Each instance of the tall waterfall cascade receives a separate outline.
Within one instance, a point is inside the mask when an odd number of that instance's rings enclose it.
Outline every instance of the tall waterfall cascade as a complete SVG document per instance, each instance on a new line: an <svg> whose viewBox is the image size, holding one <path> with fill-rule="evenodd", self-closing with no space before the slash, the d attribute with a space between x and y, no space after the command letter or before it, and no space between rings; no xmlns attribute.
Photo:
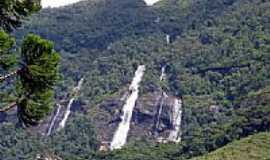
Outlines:
<svg viewBox="0 0 270 160"><path fill-rule="evenodd" d="M173 128L170 132L168 139L168 140L173 142L178 143L181 141L181 129L182 113L182 100L180 99L175 99L173 110L172 120Z"/></svg>
<svg viewBox="0 0 270 160"><path fill-rule="evenodd" d="M146 4L146 5L151 6L160 1L161 0L144 0Z"/></svg>
<svg viewBox="0 0 270 160"><path fill-rule="evenodd" d="M58 129L58 131L64 128L69 117L71 112L71 107L75 100L81 88L84 81L84 78L81 78L78 84L73 90L72 96L73 96L70 100L67 107L66 111L64 115L64 117L60 123Z"/></svg>
<svg viewBox="0 0 270 160"><path fill-rule="evenodd" d="M125 104L122 109L123 113L123 114L121 117L121 122L120 122L116 131L114 134L112 141L110 145L110 149L112 150L116 149L120 149L125 145L130 127L130 124L134 108L139 95L139 85L142 80L145 70L145 66L143 65L139 65L135 73L135 75L131 84L129 88L130 93L127 99Z"/></svg>
<svg viewBox="0 0 270 160"><path fill-rule="evenodd" d="M173 127L170 131L169 134L169 136L165 139L168 141L179 143L181 140L181 134L182 108L182 100L178 98L175 98L173 102L172 114L171 123ZM163 111L164 100L168 97L168 96L165 91L162 91L161 99L159 108L158 108L156 124L155 125L155 129L158 129L160 122L160 118ZM160 82L164 81L166 77L166 66L163 66L161 69ZM162 138L163 140L163 136L158 138Z"/></svg>
<svg viewBox="0 0 270 160"><path fill-rule="evenodd" d="M60 104L57 104L57 110L50 124L49 128L47 132L47 136L50 136L53 128L55 125L56 120L60 113L60 111L62 107Z"/></svg>

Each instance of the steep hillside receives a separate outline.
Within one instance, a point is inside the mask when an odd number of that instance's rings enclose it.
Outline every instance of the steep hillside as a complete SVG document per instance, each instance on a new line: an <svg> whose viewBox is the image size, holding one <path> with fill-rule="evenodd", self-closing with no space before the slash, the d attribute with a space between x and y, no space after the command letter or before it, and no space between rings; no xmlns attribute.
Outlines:
<svg viewBox="0 0 270 160"><path fill-rule="evenodd" d="M45 9L40 14L36 15L20 30L13 34L20 38L30 31L36 33L55 42L57 50L62 54L62 62L63 82L57 89L57 101L63 108L56 106L54 111L38 128L30 129L30 133L22 130L13 130L14 125L10 124L16 111L1 115L1 132L17 136L0 139L3 154L0 154L0 158L14 159L15 155L24 157L46 152L51 152L64 158L93 159L131 159L159 159L164 160L185 159L204 154L223 146L235 140L258 132L270 130L270 80L270 21L270 2L261 0L163 0L152 6L148 6L141 0L91 0L81 2L72 6L56 9ZM130 128L124 150L107 153L100 153L95 151L108 149L111 142L122 121L128 123ZM130 84L136 78L138 66L145 66L145 71L139 84L134 86ZM58 131L61 121L65 117L66 109L72 113L63 130ZM133 105L128 105L133 111L130 119L130 113L122 109L128 102ZM81 89L75 87L81 78L84 79ZM24 145L28 145L30 149L19 151ZM50 136L38 136L40 132L45 135L51 130ZM54 126L50 127L52 122L56 122Z"/></svg>
<svg viewBox="0 0 270 160"><path fill-rule="evenodd" d="M270 158L270 134L268 133L260 133L262 134L257 134L244 139L239 141L234 142L214 152L202 157L195 158L192 160L233 160L231 159L238 160L247 160L245 159L252 160L256 160L260 159L261 160Z"/></svg>

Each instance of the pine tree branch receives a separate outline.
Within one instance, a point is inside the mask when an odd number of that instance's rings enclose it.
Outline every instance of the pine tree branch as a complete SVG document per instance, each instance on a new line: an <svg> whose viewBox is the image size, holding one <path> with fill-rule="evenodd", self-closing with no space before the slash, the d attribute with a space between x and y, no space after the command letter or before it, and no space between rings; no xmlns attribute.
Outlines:
<svg viewBox="0 0 270 160"><path fill-rule="evenodd" d="M22 69L18 69L18 70L12 72L6 75L2 76L0 76L0 82L2 82L13 76L17 75L21 70Z"/></svg>
<svg viewBox="0 0 270 160"><path fill-rule="evenodd" d="M0 109L0 112L6 112L17 106L17 104L18 103L14 102L5 107Z"/></svg>

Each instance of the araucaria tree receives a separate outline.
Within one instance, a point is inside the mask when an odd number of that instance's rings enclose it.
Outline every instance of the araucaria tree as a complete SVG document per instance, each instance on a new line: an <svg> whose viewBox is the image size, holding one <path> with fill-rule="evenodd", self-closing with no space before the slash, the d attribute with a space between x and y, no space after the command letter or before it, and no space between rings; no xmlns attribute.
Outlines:
<svg viewBox="0 0 270 160"><path fill-rule="evenodd" d="M0 109L0 112L4 112L14 107L17 107L18 116L23 125L28 126L36 125L50 112L54 105L54 87L60 78L59 69L60 55L54 51L53 43L33 34L29 34L23 41L20 51L19 56L15 53L18 52L14 48L15 39L11 37L8 33L12 31L21 25L24 18L41 9L40 0L1 0L0 5L0 75L0 85L7 81L14 82L11 84L7 84L16 86L16 100L8 105ZM1 97L0 104L4 102ZM2 89L1 92L5 92Z"/></svg>

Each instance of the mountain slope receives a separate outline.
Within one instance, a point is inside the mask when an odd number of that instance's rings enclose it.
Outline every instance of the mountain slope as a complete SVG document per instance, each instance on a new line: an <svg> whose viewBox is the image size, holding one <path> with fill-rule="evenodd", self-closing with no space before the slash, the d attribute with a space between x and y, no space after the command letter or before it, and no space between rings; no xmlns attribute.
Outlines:
<svg viewBox="0 0 270 160"><path fill-rule="evenodd" d="M16 159L11 150L18 151L17 155L33 155L48 150L64 158L93 159L93 155L98 159L160 159L164 160L185 159L207 153L225 145L235 140L257 132L270 130L270 103L269 89L270 49L270 21L270 2L261 0L164 0L151 7L146 6L142 0L89 0L69 7L54 9L46 9L36 16L23 28L14 34L21 38L26 32L34 32L54 41L63 58L62 62L63 82L57 89L57 101L63 105L64 110L72 96L71 92L81 78L85 78L79 97L71 107L72 113L67 122L67 128L60 132L53 130L50 137L36 137L32 135L27 138L27 145L32 147L39 143L40 148L19 152L18 149L24 145L23 138L19 138L19 146L9 149L9 145L2 145L13 141L13 136L8 139L1 139L0 143L6 152L6 159ZM97 152L101 144L110 142L115 131L121 119L121 110L125 102L125 95L133 91L128 88L139 65L145 65L146 69L140 88L139 97L136 103L126 146L123 150L104 154ZM175 127L172 119L175 99L182 99L181 143L159 144L168 134ZM7 127L0 131L21 137L30 134L25 131L18 133ZM161 81L160 77L165 66L166 78ZM8 112L3 121L9 123L10 116ZM77 127L86 129L80 134ZM74 121L78 116L83 118L79 121ZM31 134L38 135L35 131L31 130ZM92 129L97 133L92 136ZM168 97L162 98L164 92Z"/></svg>
<svg viewBox="0 0 270 160"><path fill-rule="evenodd" d="M258 160L269 159L270 157L270 134L268 133L260 133L241 140L237 141L225 146L225 147L221 148L216 151L206 155L206 156L195 158L191 160L233 160L231 159L238 160Z"/></svg>

